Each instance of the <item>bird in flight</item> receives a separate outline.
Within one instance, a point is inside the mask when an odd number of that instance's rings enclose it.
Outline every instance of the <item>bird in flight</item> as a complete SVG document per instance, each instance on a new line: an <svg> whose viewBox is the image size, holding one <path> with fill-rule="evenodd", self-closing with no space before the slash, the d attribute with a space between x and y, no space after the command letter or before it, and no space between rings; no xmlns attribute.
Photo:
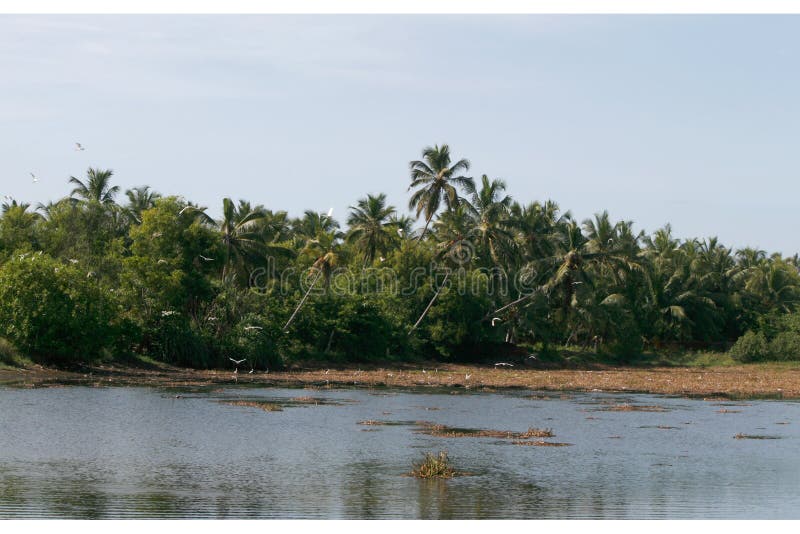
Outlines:
<svg viewBox="0 0 800 534"><path fill-rule="evenodd" d="M513 367L513 364L504 362L498 362L493 365L496 367Z"/></svg>
<svg viewBox="0 0 800 534"><path fill-rule="evenodd" d="M503 320L497 317L494 317L491 322L491 324L493 327L496 326L496 322L501 322Z"/></svg>
<svg viewBox="0 0 800 534"><path fill-rule="evenodd" d="M75 151L83 151L86 149L78 142L76 142L75 145Z"/></svg>
<svg viewBox="0 0 800 534"><path fill-rule="evenodd" d="M332 207L328 210L327 215L327 217L330 218L332 216L333 212L333 207Z"/></svg>
<svg viewBox="0 0 800 534"><path fill-rule="evenodd" d="M209 258L202 255L199 255L199 257L205 261L214 261L214 259L213 258Z"/></svg>
<svg viewBox="0 0 800 534"><path fill-rule="evenodd" d="M39 179L38 178L33 172L29 173L32 178L33 183L38 183Z"/></svg>
<svg viewBox="0 0 800 534"><path fill-rule="evenodd" d="M232 358L229 357L229 359L237 365L239 365L242 363L246 361L246 359L236 360Z"/></svg>

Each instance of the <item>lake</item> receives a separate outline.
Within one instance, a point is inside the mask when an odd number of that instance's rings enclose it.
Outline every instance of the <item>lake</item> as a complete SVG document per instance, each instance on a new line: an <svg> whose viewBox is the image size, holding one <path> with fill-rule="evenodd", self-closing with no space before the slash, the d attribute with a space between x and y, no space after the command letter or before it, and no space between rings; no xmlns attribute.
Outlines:
<svg viewBox="0 0 800 534"><path fill-rule="evenodd" d="M518 519L655 518L800 518L800 403L774 400L727 401L632 394L534 392L530 391L478 392L465 390L319 389L258 388L235 386L188 389L72 386L31 389L0 387L0 518L401 518L442 519L513 518ZM436 437L420 421L455 427L523 432L530 427L552 429L555 437L534 439L568 446L522 446L498 437ZM420 480L406 475L425 453L447 450L456 468L470 474L449 480ZM264 405L283 411L264 411ZM393 424L358 424L365 421Z"/></svg>

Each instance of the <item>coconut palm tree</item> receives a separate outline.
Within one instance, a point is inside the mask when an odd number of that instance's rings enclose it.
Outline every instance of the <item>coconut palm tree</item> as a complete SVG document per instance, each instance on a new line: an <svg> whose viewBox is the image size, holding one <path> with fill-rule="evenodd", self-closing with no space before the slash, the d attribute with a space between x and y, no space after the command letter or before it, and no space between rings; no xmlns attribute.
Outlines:
<svg viewBox="0 0 800 534"><path fill-rule="evenodd" d="M474 187L473 179L459 174L468 171L471 163L466 159L461 159L452 164L449 146L444 143L442 146L426 147L422 153L422 160L410 161L411 179L409 190L416 189L409 202L409 209L415 210L417 217L424 215L426 223L419 237L419 241L424 237L431 221L443 203L448 210L453 209L461 202L457 188Z"/></svg>
<svg viewBox="0 0 800 534"><path fill-rule="evenodd" d="M376 196L370 195L358 201L356 206L350 206L351 212L347 220L349 231L347 235L347 241L352 244L360 251L364 258L364 267L372 263L377 253L385 255L395 241L395 235L390 217L396 213L396 209L392 206L386 206L386 195L382 193Z"/></svg>
<svg viewBox="0 0 800 534"><path fill-rule="evenodd" d="M471 196L471 203L467 205L467 209L475 219L475 231L476 245L487 251L496 266L501 263L501 259L507 258L511 255L513 246L513 233L510 228L508 219L509 211L512 201L511 197L503 194L506 188L505 182L499 179L491 180L484 174L481 178L481 189L477 191L474 184L469 184L464 188Z"/></svg>
<svg viewBox="0 0 800 534"><path fill-rule="evenodd" d="M125 193L129 201L128 205L125 208L130 217L137 223L141 223L141 213L146 210L154 207L156 201L161 195L156 192L151 190L149 186L142 186L127 190Z"/></svg>
<svg viewBox="0 0 800 534"><path fill-rule="evenodd" d="M337 230L333 229L329 231L321 231L315 238L308 240L301 253L314 259L309 273L316 272L307 290L283 328L284 332L294 319L320 278L324 279L326 286L330 284L330 278L334 270L342 260L341 243L342 233Z"/></svg>
<svg viewBox="0 0 800 534"><path fill-rule="evenodd" d="M70 177L69 183L74 184L76 187L71 191L70 196L79 202L97 202L103 205L113 205L115 196L120 190L119 186L110 186L110 181L113 174L113 170L103 170L90 167L87 171L87 178L85 182L75 177Z"/></svg>
<svg viewBox="0 0 800 534"><path fill-rule="evenodd" d="M263 255L264 247L258 229L258 223L265 216L261 210L253 210L248 203L240 202L238 210L230 198L223 198L223 218L218 222L218 227L221 237L225 255L222 274L223 280L226 280L236 272L240 273L249 262L257 261Z"/></svg>

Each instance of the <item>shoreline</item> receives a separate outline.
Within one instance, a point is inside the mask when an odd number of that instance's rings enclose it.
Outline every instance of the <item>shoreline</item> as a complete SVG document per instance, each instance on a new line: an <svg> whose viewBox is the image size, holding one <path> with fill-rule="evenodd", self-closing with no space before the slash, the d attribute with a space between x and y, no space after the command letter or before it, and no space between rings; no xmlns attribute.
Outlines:
<svg viewBox="0 0 800 534"><path fill-rule="evenodd" d="M313 369L235 374L227 370L195 370L160 365L152 368L131 367L114 365L97 365L81 371L68 371L38 366L14 369L0 369L0 386L28 388L80 385L98 387L117 386L172 387L199 387L215 385L262 385L266 387L343 387L440 388L466 389L489 392L502 389L525 389L535 391L598 391L614 393L643 393L702 397L800 399L800 365L758 364L716 367L606 367L588 370L560 369L496 368L470 365L434 364L430 367L402 366L365 369Z"/></svg>

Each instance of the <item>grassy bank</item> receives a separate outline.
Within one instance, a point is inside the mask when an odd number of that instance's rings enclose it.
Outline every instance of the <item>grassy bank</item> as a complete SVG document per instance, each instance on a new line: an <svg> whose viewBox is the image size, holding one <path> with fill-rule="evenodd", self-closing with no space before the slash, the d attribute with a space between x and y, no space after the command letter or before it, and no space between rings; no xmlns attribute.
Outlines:
<svg viewBox="0 0 800 534"><path fill-rule="evenodd" d="M760 397L794 399L800 397L800 363L778 362L751 364L731 364L721 355L703 354L686 364L678 366L611 366L594 363L580 368L538 368L443 364L439 363L340 368L301 368L277 372L258 371L235 373L231 370L194 370L147 362L142 365L98 365L70 371L34 366L0 369L0 384L23 387L44 387L52 385L77 384L96 386L119 386L190 387L223 384L329 387L427 387L489 391L505 388L522 388L531 390L633 392L711 397Z"/></svg>

